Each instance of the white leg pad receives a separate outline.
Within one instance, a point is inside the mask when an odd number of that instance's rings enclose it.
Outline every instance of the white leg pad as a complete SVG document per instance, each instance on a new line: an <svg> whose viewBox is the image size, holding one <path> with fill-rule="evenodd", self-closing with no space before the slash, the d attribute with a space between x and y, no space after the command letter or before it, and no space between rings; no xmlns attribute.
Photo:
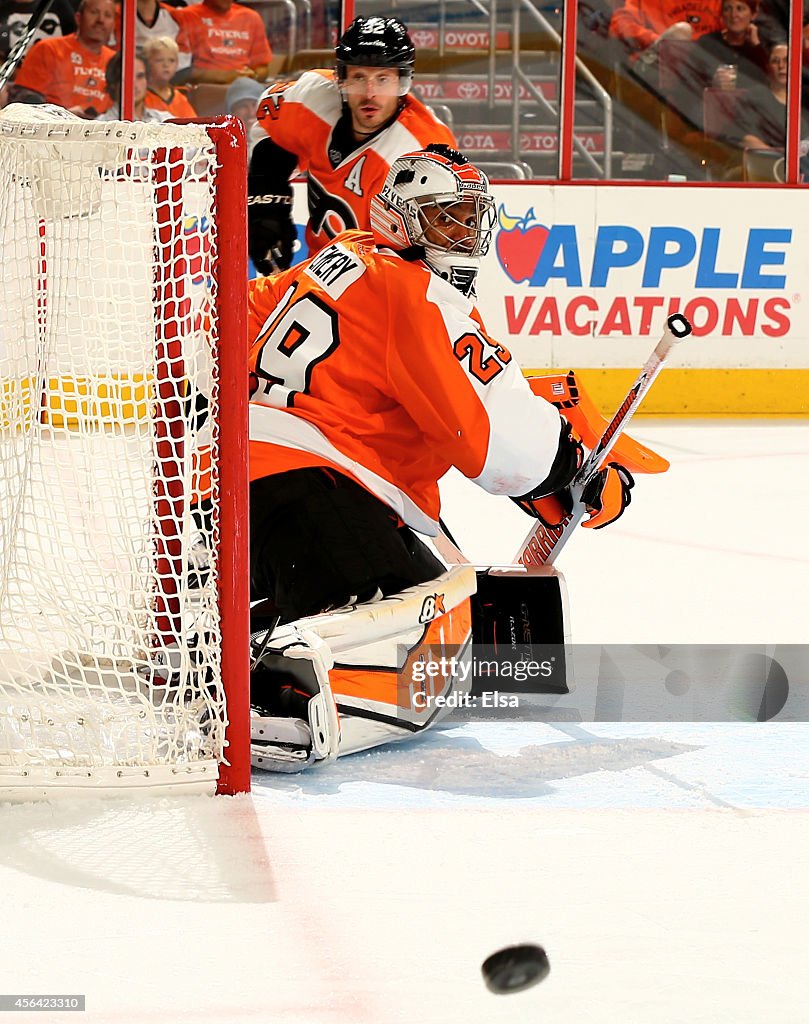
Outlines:
<svg viewBox="0 0 809 1024"><path fill-rule="evenodd" d="M296 734L308 741L295 745L289 738L289 726L281 719L253 716L253 766L275 771L297 771L312 764L383 744L409 739L440 721L451 708L437 708L428 714L368 695L338 693L339 718L329 674L337 657L340 669L372 666L395 675L401 668L402 649L414 652L422 643L430 627L437 636L446 622L450 642L450 617L476 590L476 573L472 565L456 565L436 579L381 600L307 618L277 628L259 661L297 680L300 687L310 694L307 722L297 722L309 732ZM444 680L444 697L463 689L460 679L454 677ZM471 639L468 632L453 642L467 651ZM262 647L262 636L253 636L254 649Z"/></svg>

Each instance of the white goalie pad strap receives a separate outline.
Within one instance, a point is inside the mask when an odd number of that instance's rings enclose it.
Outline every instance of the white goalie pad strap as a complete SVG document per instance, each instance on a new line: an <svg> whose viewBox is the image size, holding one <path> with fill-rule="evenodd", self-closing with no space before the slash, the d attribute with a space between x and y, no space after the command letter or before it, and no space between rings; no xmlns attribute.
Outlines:
<svg viewBox="0 0 809 1024"><path fill-rule="evenodd" d="M316 683L318 692L311 697L308 704L308 716L313 752L316 760L328 760L336 756L339 748L340 730L339 719L330 684L328 671L333 665L333 657L327 644L313 632L306 630L300 630L300 635L305 641L305 645L291 647L284 651L284 656L293 660L309 662Z"/></svg>
<svg viewBox="0 0 809 1024"><path fill-rule="evenodd" d="M253 715L251 721L251 753L254 766L272 770L295 771L317 760L329 760L338 755L340 737L340 723L329 680L329 670L334 664L329 646L316 634L293 623L278 628L265 646L261 635L252 639L263 648L262 660L276 660L280 657L289 662L288 672L310 696L307 708L307 721L286 717Z"/></svg>
<svg viewBox="0 0 809 1024"><path fill-rule="evenodd" d="M299 621L276 626L272 631L271 639L266 644L266 633L258 632L251 636L252 647L261 649L262 656L275 654L286 658L312 660L300 652L308 650L317 652L327 672L333 665L333 658L329 647L318 634L307 628L309 620L304 619Z"/></svg>

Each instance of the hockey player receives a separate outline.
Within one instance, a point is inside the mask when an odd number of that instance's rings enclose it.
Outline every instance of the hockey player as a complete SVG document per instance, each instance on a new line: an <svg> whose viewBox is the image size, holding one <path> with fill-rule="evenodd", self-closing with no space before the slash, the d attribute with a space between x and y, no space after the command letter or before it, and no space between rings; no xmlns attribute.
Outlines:
<svg viewBox="0 0 809 1024"><path fill-rule="evenodd" d="M475 590L474 569L464 565L448 571L417 534L438 533L439 478L453 465L486 490L511 497L528 513L555 524L569 505L567 486L582 460L582 446L553 405L534 395L508 350L489 336L473 300L479 261L489 247L495 212L486 177L449 146L439 144L396 158L370 209L371 232L346 231L305 263L250 283L250 566L252 599L261 599L276 629L253 630L253 764L276 770L296 770L309 763L413 735L437 722L461 691L455 657L440 662L451 667L425 691L426 674L407 676L435 648L468 651L470 636L469 595ZM613 463L599 474L584 498L595 528L613 521L628 503L632 477Z"/></svg>
<svg viewBox="0 0 809 1024"><path fill-rule="evenodd" d="M457 658L442 658L440 679L412 673L435 648L467 653L470 635L469 597L476 587L473 567L460 565L448 571L417 534L436 535L439 512L438 479L453 465L486 490L514 498L527 513L555 523L569 504L567 486L582 460L582 446L553 405L534 395L508 350L489 336L473 300L479 261L489 247L495 210L486 177L449 146L434 145L396 159L370 209L371 232L346 231L305 263L250 283L251 389L250 422L250 566L252 599L261 599L276 629L253 629L253 764L267 769L294 770L318 760L412 736L438 721L462 690ZM603 526L617 518L628 502L632 476L614 463L601 472L586 495L591 526Z"/></svg>
<svg viewBox="0 0 809 1024"><path fill-rule="evenodd" d="M435 536L439 514L438 479L453 465L487 491L512 497L529 514L558 520L568 484L582 460L582 446L553 406L533 394L508 350L489 336L474 303L474 285L480 258L488 250L495 214L486 176L448 146L436 145L395 159L380 194L371 200L371 232L347 231L305 263L250 285L251 584L254 598L271 598L285 620L381 593L387 594L438 575L444 568L412 531ZM603 526L621 514L629 499L630 477L623 469L605 468L586 500L593 512L587 526Z"/></svg>
<svg viewBox="0 0 809 1024"><path fill-rule="evenodd" d="M292 191L289 179L296 168L306 173L309 216L305 239L312 255L344 229L369 227L369 206L372 196L380 191L392 161L403 153L418 149L431 142L455 144L451 131L410 93L416 51L404 25L394 17L357 18L348 28L336 46L336 70L308 70L296 81L271 85L259 103L248 181L249 252L257 270L263 274L290 267L296 233L292 219Z"/></svg>

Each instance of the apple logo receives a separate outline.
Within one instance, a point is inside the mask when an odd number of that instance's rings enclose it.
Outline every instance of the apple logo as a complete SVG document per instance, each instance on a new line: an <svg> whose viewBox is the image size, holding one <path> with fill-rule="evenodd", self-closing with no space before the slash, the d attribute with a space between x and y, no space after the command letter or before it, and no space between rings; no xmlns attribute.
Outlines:
<svg viewBox="0 0 809 1024"><path fill-rule="evenodd" d="M521 217L514 217L508 214L502 203L498 210L498 224L500 229L496 241L496 249L499 261L509 278L516 283L530 280L535 270L549 232L549 227L538 223L532 207Z"/></svg>

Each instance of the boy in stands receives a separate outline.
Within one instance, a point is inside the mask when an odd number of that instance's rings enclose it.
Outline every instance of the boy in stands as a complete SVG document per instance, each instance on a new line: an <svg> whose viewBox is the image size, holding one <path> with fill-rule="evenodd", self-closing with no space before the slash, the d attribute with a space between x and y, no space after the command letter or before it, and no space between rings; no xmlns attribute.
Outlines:
<svg viewBox="0 0 809 1024"><path fill-rule="evenodd" d="M172 83L179 66L179 51L175 40L169 36L154 36L146 39L141 52L146 65L148 86L145 101L146 107L165 112L172 118L193 118L197 116L196 111L185 94Z"/></svg>
<svg viewBox="0 0 809 1024"><path fill-rule="evenodd" d="M312 255L345 229L368 229L370 199L381 190L390 166L397 157L433 142L456 145L452 132L410 93L416 51L404 25L395 18L370 17L355 19L335 47L336 69L307 71L295 81L271 86L259 104L248 182L249 253L258 271L263 274L290 267L296 234L292 218L292 190L289 180L296 168L307 175L309 219L305 237Z"/></svg>

